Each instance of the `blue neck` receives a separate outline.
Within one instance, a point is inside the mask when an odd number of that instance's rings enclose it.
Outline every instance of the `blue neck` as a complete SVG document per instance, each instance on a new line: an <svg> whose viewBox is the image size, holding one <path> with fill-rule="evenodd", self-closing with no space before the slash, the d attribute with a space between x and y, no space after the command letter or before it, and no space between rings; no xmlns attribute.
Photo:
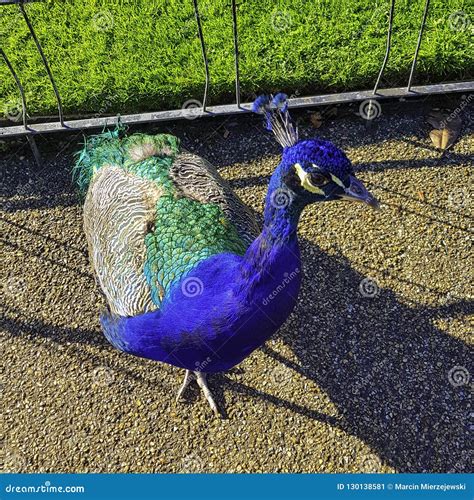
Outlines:
<svg viewBox="0 0 474 500"><path fill-rule="evenodd" d="M276 264L279 258L283 258L292 246L299 259L299 254L297 242L297 227L304 205L296 199L288 197L291 193L284 183L283 178L288 169L281 163L277 168L271 178L265 202L264 217L264 225L261 233L252 243L245 254L244 261L245 276L253 281L252 276L258 281L266 272L270 272L271 266Z"/></svg>

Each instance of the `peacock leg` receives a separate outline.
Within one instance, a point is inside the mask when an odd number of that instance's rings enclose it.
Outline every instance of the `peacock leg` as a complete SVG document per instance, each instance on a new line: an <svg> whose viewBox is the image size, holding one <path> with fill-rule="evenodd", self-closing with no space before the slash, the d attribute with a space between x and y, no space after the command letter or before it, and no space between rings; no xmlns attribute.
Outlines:
<svg viewBox="0 0 474 500"><path fill-rule="evenodd" d="M211 408L216 415L220 416L221 414L213 398L213 396L209 388L208 389L207 381L205 373L195 371L196 380L203 393Z"/></svg>
<svg viewBox="0 0 474 500"><path fill-rule="evenodd" d="M176 402L178 402L180 399L184 391L192 380L191 373L193 373L189 370L186 370L185 376L182 384L179 390L176 398Z"/></svg>

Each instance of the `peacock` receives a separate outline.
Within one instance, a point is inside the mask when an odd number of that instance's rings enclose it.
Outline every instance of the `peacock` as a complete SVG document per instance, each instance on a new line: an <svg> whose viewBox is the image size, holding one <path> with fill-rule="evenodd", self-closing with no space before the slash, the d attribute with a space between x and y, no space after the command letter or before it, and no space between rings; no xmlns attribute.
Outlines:
<svg viewBox="0 0 474 500"><path fill-rule="evenodd" d="M281 327L295 307L300 287L301 265L297 234L298 221L305 206L317 202L335 200L353 200L378 208L378 202L355 176L351 163L344 152L328 141L317 138L301 141L289 114L287 96L281 93L274 96L259 96L253 104L253 111L263 114L266 124L283 148L281 161L271 176L265 201L263 228L259 227L251 212L209 162L181 147L178 138L167 134L152 135L141 133L127 134L121 126L86 139L83 149L78 153L74 170L77 183L84 196L83 220L90 258L96 279L107 303L107 309L99 318L105 338L116 348L129 354L170 364L187 370L177 396L178 401L194 378L213 411L221 414L206 379L207 374L229 370L250 355Z"/></svg>

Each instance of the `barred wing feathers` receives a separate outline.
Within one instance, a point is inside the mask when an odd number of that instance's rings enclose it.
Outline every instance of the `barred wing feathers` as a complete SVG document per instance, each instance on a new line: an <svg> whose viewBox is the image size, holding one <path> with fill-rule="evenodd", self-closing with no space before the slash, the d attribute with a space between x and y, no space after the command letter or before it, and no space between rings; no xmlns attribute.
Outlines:
<svg viewBox="0 0 474 500"><path fill-rule="evenodd" d="M259 232L253 216L209 162L188 152L178 152L172 155L160 154L150 145L159 143L160 136L147 136L142 134L123 139L118 146L116 137L112 147L120 147L125 161L107 162L102 166L95 162L84 206L84 226L93 267L112 314L123 316L134 316L160 307L173 285L178 282L203 260L217 253L230 252L242 255ZM133 145L136 161L127 160L127 143Z"/></svg>
<svg viewBox="0 0 474 500"><path fill-rule="evenodd" d="M151 298L149 287L143 271L143 266L146 259L146 249L144 241L149 225L154 223L155 205L162 193L157 185L115 166L108 166L98 171L89 188L84 206L84 229L88 241L89 255L99 283L112 313L122 316L133 316L156 308Z"/></svg>

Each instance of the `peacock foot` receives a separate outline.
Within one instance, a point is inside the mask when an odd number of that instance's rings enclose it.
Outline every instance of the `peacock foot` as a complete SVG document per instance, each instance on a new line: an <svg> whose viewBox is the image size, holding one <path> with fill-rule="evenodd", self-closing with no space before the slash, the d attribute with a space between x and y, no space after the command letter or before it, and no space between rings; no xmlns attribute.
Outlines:
<svg viewBox="0 0 474 500"><path fill-rule="evenodd" d="M206 373L201 372L186 370L185 376L182 384L178 392L176 400L178 403L181 398L185 390L188 386L192 380L194 375L197 383L214 413L218 416L221 416L221 413L216 404L213 397L212 393L209 388L207 384Z"/></svg>

